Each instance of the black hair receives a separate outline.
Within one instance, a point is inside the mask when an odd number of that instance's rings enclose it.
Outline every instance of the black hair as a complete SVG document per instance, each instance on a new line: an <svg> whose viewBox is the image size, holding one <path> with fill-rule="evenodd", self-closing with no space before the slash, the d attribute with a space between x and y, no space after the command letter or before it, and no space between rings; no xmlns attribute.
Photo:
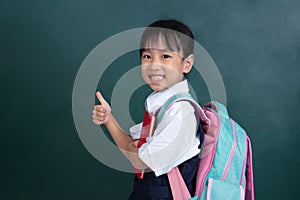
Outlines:
<svg viewBox="0 0 300 200"><path fill-rule="evenodd" d="M162 39L167 46L168 50L176 52L181 52L185 58L192 54L193 54L194 44L194 37L192 31L186 25L179 21L175 20L160 20L156 21L148 26L143 33L140 45L140 57L144 50L150 46L155 47L160 40Z"/></svg>

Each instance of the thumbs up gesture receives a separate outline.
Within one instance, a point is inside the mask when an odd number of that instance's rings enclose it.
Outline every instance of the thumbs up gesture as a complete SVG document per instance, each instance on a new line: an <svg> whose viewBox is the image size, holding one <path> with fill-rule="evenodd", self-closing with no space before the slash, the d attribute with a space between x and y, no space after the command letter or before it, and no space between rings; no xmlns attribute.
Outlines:
<svg viewBox="0 0 300 200"><path fill-rule="evenodd" d="M103 97L101 93L100 92L96 92L96 95L101 104L102 105L96 105L94 106L93 115L92 114L94 124L99 125L107 123L107 122L111 115L111 108L109 104L107 102Z"/></svg>

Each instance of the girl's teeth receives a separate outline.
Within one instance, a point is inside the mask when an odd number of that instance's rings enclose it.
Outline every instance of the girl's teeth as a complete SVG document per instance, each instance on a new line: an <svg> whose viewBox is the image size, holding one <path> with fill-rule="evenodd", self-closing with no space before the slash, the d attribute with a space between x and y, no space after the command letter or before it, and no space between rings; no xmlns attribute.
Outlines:
<svg viewBox="0 0 300 200"><path fill-rule="evenodd" d="M162 80L163 78L164 77L160 75L158 76L151 76L149 77L153 80Z"/></svg>

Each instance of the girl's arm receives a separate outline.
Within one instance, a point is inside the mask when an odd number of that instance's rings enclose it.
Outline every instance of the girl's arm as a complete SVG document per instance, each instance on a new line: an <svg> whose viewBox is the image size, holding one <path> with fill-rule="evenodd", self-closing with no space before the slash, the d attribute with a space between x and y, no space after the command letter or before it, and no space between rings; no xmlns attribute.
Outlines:
<svg viewBox="0 0 300 200"><path fill-rule="evenodd" d="M129 160L134 167L138 169L145 169L149 167L138 157L138 152L137 141L135 141L121 128L111 112L111 108L104 98L103 97L100 92L97 92L96 95L101 104L102 105L96 105L94 106L93 115L93 122L97 125L99 125L104 124L108 130L112 137L115 142L121 151Z"/></svg>

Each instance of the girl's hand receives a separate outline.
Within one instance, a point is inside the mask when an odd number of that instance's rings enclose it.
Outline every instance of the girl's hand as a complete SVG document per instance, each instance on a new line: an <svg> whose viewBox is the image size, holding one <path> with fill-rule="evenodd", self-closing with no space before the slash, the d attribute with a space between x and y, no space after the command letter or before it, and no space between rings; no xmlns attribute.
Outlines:
<svg viewBox="0 0 300 200"><path fill-rule="evenodd" d="M128 143L127 147L127 151L133 153L137 153L138 151L138 146L139 140L135 140L133 141L129 143Z"/></svg>
<svg viewBox="0 0 300 200"><path fill-rule="evenodd" d="M110 106L103 97L100 92L96 92L96 95L101 104L102 105L95 105L94 108L92 118L93 116L93 122L97 125L105 124L111 117L111 108Z"/></svg>
<svg viewBox="0 0 300 200"><path fill-rule="evenodd" d="M148 168L148 166L139 158L138 153L138 146L139 140L134 140L136 141L129 142L127 145L126 149L126 153L127 157L131 163L136 169L143 170Z"/></svg>

